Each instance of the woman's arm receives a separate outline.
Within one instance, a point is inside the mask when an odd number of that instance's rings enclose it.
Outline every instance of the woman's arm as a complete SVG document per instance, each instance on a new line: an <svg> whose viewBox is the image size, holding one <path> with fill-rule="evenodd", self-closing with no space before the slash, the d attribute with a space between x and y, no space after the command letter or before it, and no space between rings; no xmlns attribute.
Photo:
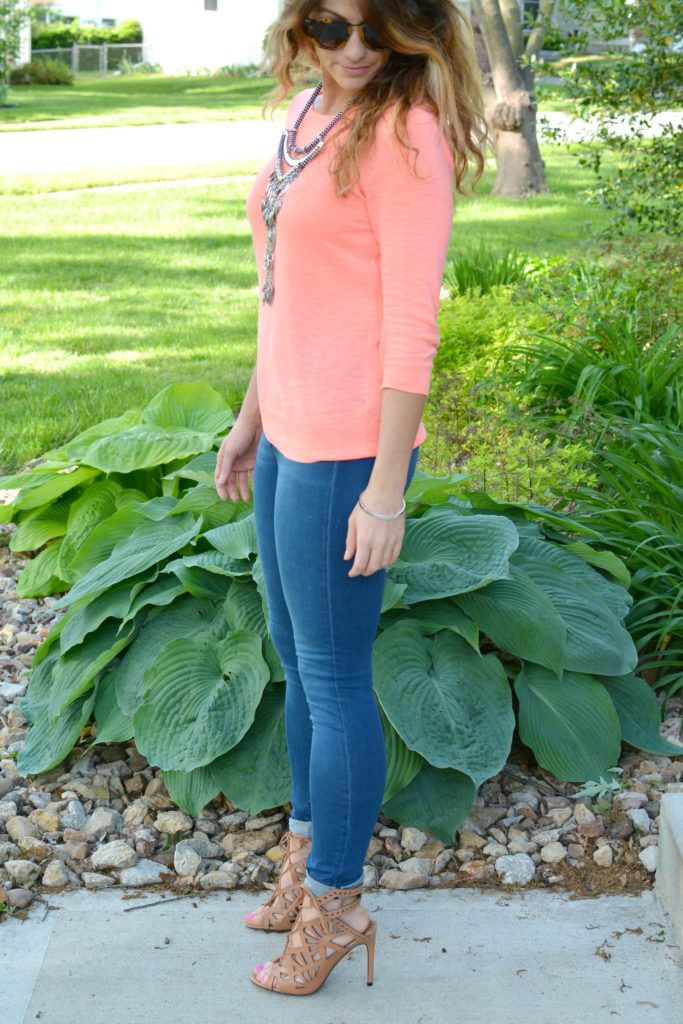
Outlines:
<svg viewBox="0 0 683 1024"><path fill-rule="evenodd" d="M361 497L370 510L388 515L401 509L409 462L430 384L433 358L440 341L437 321L441 283L453 221L453 160L442 137L436 116L417 106L409 111L407 125L410 141L419 151L415 176L412 151L407 164L391 129L384 119L378 123L375 142L362 180L370 220L379 248L382 297L382 317L379 346L382 369L382 401L377 455L369 482ZM405 529L404 516L391 521L374 519L356 504L349 518L346 558L356 553L350 575L367 575L391 564L399 555Z"/></svg>
<svg viewBox="0 0 683 1024"><path fill-rule="evenodd" d="M251 474L252 487L258 447L261 435L263 431L258 400L257 381L257 371L255 367L238 415L231 429L222 442L217 456L214 480L217 492L222 500L227 500L228 494L235 503L241 499L245 502L249 500L249 479Z"/></svg>
<svg viewBox="0 0 683 1024"><path fill-rule="evenodd" d="M412 450L426 400L426 395L386 387L382 389L382 404L378 451L368 485L361 495L365 504L374 511L384 514L391 514L401 508Z"/></svg>
<svg viewBox="0 0 683 1024"><path fill-rule="evenodd" d="M373 469L367 486L360 496L366 506L374 512L391 515L401 509L409 463L426 395L383 387L379 446ZM405 516L390 520L380 520L369 515L357 502L349 518L344 559L355 558L348 576L367 575L394 563L400 554L405 530Z"/></svg>
<svg viewBox="0 0 683 1024"><path fill-rule="evenodd" d="M251 425L261 427L261 418L258 398L257 381L257 368L255 366L237 418Z"/></svg>

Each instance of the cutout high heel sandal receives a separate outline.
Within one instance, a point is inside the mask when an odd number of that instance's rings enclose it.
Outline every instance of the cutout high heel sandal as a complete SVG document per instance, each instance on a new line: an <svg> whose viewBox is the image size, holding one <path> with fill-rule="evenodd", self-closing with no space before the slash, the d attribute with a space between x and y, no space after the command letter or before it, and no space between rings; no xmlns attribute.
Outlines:
<svg viewBox="0 0 683 1024"><path fill-rule="evenodd" d="M306 861L312 845L311 838L286 830L278 844L285 851L277 886L267 903L263 905L263 916L254 911L254 920L249 920L248 916L243 919L247 927L268 931L289 931L297 916L302 898L301 885L306 875Z"/></svg>
<svg viewBox="0 0 683 1024"><path fill-rule="evenodd" d="M340 918L359 905L364 886L330 890L318 897L305 885L301 885L303 896L296 920L287 938L284 952L275 958L267 980L259 981L256 968L250 976L250 980L260 987L275 992L293 995L307 995L319 990L335 966L353 949L365 944L367 957L367 985L373 985L374 957L377 922L372 917L365 931L359 932ZM331 902L335 897L355 897L332 910L325 909L321 904ZM343 935L351 937L345 944L335 941Z"/></svg>

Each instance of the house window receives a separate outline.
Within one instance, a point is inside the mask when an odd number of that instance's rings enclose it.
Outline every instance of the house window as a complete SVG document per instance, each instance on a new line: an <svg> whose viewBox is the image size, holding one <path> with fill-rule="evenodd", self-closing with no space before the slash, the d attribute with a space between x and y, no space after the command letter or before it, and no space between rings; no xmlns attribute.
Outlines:
<svg viewBox="0 0 683 1024"><path fill-rule="evenodd" d="M204 11L217 11L218 7L218 0L204 0Z"/></svg>

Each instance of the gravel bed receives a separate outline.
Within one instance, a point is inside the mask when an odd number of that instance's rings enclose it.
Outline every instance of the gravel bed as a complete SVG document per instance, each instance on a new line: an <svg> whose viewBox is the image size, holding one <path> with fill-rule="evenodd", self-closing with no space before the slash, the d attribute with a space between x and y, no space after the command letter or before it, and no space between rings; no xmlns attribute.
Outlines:
<svg viewBox="0 0 683 1024"><path fill-rule="evenodd" d="M27 779L20 777L15 763L28 729L17 703L26 692L33 653L65 610L52 611L57 597L21 599L16 594L17 577L26 560L9 552L8 543L16 524L0 524L0 920L59 890L118 886L127 892L153 887L184 895L215 890L251 890L263 897L276 886L277 869L284 853L278 844L286 827L289 805L270 809L253 818L221 796L204 807L196 819L177 808L170 799L159 768L149 764L133 745L105 744L85 754L79 745L52 771ZM401 825L380 813L366 854L364 881L366 888L406 889L444 887L552 888L570 890L583 897L651 888L656 866L661 793L683 791L683 758L655 757L625 746L619 762L621 789L596 798L574 795L581 785L563 782L537 765L528 749L515 744L503 769L481 786L473 806L448 846L426 830ZM683 693L671 700L660 734L682 746Z"/></svg>

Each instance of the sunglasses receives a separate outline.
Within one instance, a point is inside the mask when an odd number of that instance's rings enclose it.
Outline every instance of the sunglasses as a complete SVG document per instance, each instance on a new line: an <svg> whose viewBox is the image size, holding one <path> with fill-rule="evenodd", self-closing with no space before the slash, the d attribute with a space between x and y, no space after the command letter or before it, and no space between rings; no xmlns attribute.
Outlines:
<svg viewBox="0 0 683 1024"><path fill-rule="evenodd" d="M375 51L390 50L372 26L366 23L353 24L343 20L328 18L318 19L306 18L303 24L305 34L310 38L321 48L328 50L335 50L345 46L351 36L353 27L359 27L361 38L367 48Z"/></svg>

